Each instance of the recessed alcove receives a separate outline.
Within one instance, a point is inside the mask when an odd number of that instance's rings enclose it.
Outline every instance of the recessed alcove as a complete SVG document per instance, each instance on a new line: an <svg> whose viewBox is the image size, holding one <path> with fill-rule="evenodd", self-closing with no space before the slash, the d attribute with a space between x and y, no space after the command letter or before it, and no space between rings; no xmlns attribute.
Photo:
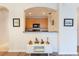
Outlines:
<svg viewBox="0 0 79 59"><path fill-rule="evenodd" d="M32 8L27 9L23 12L25 12L25 32L57 32L58 30L58 14L56 10L50 8L44 7L34 7Z"/></svg>

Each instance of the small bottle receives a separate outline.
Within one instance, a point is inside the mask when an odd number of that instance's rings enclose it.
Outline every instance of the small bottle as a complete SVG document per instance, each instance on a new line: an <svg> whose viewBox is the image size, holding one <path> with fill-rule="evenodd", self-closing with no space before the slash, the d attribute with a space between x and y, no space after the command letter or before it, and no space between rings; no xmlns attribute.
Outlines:
<svg viewBox="0 0 79 59"><path fill-rule="evenodd" d="M50 44L48 40L48 36L47 39L46 44Z"/></svg>
<svg viewBox="0 0 79 59"><path fill-rule="evenodd" d="M41 40L41 44L44 44L44 42L42 38Z"/></svg>
<svg viewBox="0 0 79 59"><path fill-rule="evenodd" d="M33 44L31 40L29 41L29 45L32 45Z"/></svg>
<svg viewBox="0 0 79 59"><path fill-rule="evenodd" d="M37 38L35 40L35 44L39 44L39 42Z"/></svg>

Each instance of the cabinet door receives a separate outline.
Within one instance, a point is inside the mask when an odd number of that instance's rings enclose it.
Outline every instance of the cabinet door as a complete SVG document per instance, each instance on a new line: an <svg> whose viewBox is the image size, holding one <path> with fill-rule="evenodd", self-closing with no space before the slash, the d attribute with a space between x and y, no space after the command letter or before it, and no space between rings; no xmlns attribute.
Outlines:
<svg viewBox="0 0 79 59"><path fill-rule="evenodd" d="M58 32L58 24L59 26L58 14L59 13L56 12L52 13L50 16L49 14L48 21L48 31L51 32Z"/></svg>

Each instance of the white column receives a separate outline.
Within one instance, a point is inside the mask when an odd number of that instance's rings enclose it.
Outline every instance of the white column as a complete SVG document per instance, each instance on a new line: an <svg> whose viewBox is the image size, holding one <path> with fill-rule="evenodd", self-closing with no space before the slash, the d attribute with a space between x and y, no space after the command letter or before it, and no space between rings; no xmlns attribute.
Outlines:
<svg viewBox="0 0 79 59"><path fill-rule="evenodd" d="M59 4L59 54L77 54L77 22L76 15L77 17L76 12L76 6L73 5L75 4ZM64 18L73 18L74 20L74 26L72 27L64 27Z"/></svg>

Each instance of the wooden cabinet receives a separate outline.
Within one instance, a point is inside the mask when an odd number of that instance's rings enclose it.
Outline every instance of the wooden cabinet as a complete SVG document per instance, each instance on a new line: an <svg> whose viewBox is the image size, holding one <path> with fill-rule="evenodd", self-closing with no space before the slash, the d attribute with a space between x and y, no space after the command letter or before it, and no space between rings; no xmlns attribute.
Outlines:
<svg viewBox="0 0 79 59"><path fill-rule="evenodd" d="M51 32L58 32L58 27L59 23L58 16L58 12L56 12L54 13L50 15L49 14L48 21L48 31Z"/></svg>
<svg viewBox="0 0 79 59"><path fill-rule="evenodd" d="M39 18L26 18L25 25L25 30L29 32L38 32L36 31L41 32L48 32L48 17L42 18L43 17Z"/></svg>

